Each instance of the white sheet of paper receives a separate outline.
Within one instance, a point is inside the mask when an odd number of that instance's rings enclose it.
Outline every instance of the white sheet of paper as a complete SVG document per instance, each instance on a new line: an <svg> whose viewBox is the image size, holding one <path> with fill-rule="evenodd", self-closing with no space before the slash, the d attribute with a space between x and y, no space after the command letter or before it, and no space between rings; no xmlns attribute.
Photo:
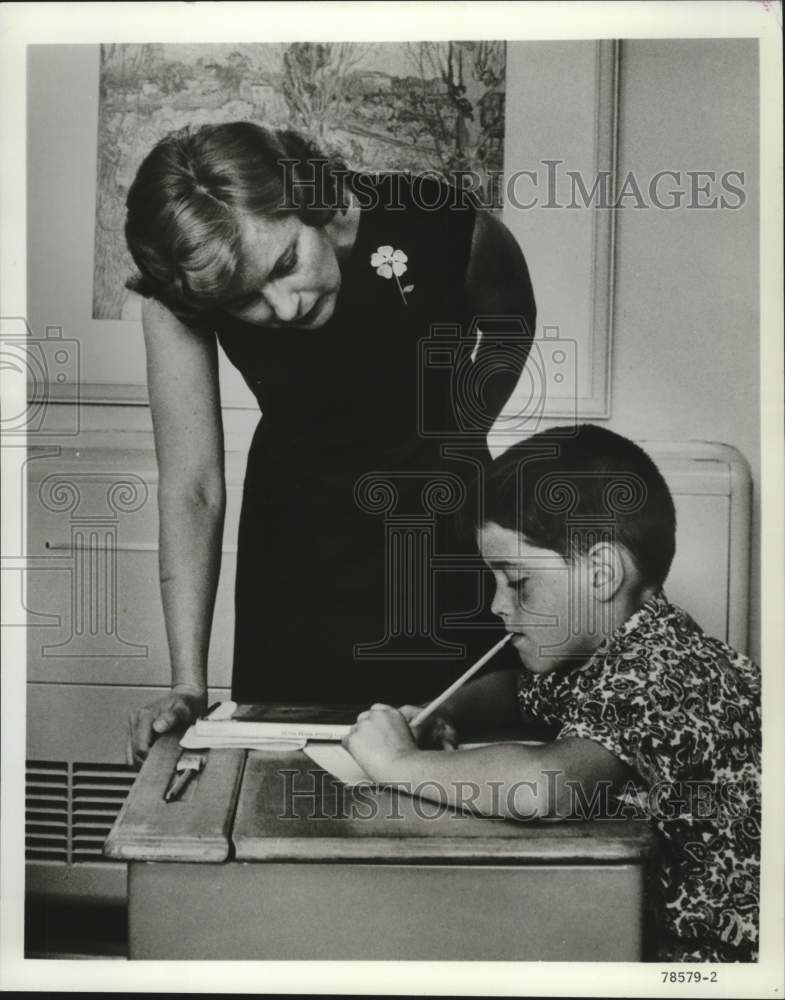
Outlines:
<svg viewBox="0 0 785 1000"><path fill-rule="evenodd" d="M375 784L344 747L340 743L308 741L303 750L311 760L348 786L365 785Z"/></svg>

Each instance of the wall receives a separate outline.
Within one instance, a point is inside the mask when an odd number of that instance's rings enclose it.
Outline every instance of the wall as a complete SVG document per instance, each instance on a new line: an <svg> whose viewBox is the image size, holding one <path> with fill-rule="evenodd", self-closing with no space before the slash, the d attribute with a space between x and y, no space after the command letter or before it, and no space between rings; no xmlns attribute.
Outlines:
<svg viewBox="0 0 785 1000"><path fill-rule="evenodd" d="M759 659L760 595L759 287L758 202L758 89L756 40L698 40L690 41L628 41L622 47L619 164L621 176L631 169L646 179L659 170L745 170L748 201L739 210L625 210L618 213L611 428L637 439L710 440L734 445L748 460L753 474L753 546L750 597L751 653Z"/></svg>

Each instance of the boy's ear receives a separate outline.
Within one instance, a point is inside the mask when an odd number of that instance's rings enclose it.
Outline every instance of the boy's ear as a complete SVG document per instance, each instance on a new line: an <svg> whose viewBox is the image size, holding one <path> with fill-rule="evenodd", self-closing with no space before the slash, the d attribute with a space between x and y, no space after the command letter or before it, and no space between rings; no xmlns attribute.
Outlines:
<svg viewBox="0 0 785 1000"><path fill-rule="evenodd" d="M614 598L626 580L626 569L624 560L618 546L612 542L599 542L590 549L588 556L591 583L595 598L600 601L607 602Z"/></svg>

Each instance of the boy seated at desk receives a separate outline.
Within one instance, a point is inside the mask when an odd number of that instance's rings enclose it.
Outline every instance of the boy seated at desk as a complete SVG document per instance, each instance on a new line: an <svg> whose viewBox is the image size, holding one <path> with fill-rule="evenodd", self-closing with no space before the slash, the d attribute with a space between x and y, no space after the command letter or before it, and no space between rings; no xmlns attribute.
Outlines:
<svg viewBox="0 0 785 1000"><path fill-rule="evenodd" d="M650 458L631 441L598 426L548 429L511 448L493 463L483 486L477 538L482 558L494 574L496 590L492 607L510 633L523 669L496 671L463 686L414 732L408 726L420 708L377 705L362 713L343 743L376 782L423 786L423 794L443 803L468 805L482 814L521 819L587 818L601 791L618 805L635 802L639 811L620 811L620 819L646 815L660 839L657 958L674 961L749 961L757 959L760 814L759 778L760 758L759 670L753 662L703 631L685 612L668 603L662 589L675 551L675 512L668 486ZM556 738L538 747L506 743L455 751L462 731L509 726L521 720L559 726Z"/></svg>

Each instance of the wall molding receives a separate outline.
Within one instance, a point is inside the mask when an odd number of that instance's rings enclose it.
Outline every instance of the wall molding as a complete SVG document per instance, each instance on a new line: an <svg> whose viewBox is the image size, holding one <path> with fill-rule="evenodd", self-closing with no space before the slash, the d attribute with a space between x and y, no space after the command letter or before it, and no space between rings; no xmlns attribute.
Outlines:
<svg viewBox="0 0 785 1000"><path fill-rule="evenodd" d="M28 406L55 405L81 405L149 407L149 393L146 385L128 383L86 382L75 384L59 383L48 381L37 385L35 394L28 393ZM258 406L255 402L247 404L228 400L222 402L222 410L258 411Z"/></svg>
<svg viewBox="0 0 785 1000"><path fill-rule="evenodd" d="M593 288L591 346L591 390L588 396L577 399L577 412L582 416L611 417L611 368L614 310L615 255L616 249L616 208L595 208L593 224L592 272L594 276ZM597 57L597 83L598 105L595 140L595 165L598 176L603 171L610 172L609 201L614 204L617 191L619 111L620 41L613 40L599 42Z"/></svg>

